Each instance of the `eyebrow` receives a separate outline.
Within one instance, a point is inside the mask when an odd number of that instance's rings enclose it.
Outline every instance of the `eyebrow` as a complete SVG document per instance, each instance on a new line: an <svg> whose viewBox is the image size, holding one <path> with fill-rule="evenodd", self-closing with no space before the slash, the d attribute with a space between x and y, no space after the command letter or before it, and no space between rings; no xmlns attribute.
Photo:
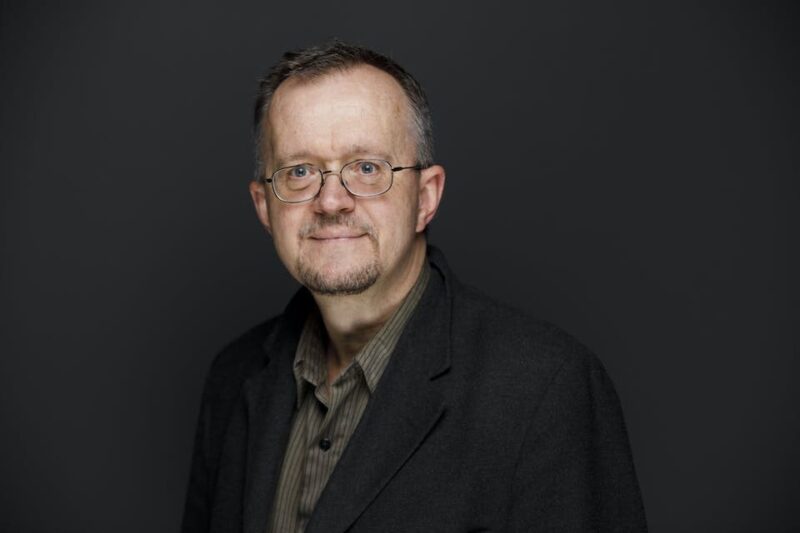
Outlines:
<svg viewBox="0 0 800 533"><path fill-rule="evenodd" d="M341 156L345 163L363 157L372 157L387 160L391 159L389 154L364 145L351 145L347 150L343 152ZM312 162L319 161L319 158L315 157L312 153L306 150L302 150L276 159L277 168L283 168L283 167L304 162Z"/></svg>

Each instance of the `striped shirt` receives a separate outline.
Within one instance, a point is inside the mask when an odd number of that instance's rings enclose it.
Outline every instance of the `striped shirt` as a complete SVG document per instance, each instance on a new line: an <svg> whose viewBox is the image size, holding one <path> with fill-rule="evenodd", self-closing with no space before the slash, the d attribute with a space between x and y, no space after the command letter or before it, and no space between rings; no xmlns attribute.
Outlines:
<svg viewBox="0 0 800 533"><path fill-rule="evenodd" d="M303 531L328 480L361 418L371 395L375 389L404 328L422 296L430 276L430 268L426 261L416 282L397 310L378 332L360 351L328 388L327 383L326 342L327 337L318 310L313 311L306 321L298 343L294 363L294 373L297 389L297 404L274 501L269 531L275 533Z"/></svg>

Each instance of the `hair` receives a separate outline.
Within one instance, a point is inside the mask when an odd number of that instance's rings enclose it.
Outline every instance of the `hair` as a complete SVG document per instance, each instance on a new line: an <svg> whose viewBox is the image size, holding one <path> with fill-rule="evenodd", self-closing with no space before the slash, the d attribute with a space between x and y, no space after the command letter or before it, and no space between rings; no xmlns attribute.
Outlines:
<svg viewBox="0 0 800 533"><path fill-rule="evenodd" d="M255 180L263 178L265 161L262 154L264 135L263 120L268 111L271 100L279 86L288 79L293 78L305 80L312 80L335 71L341 72L360 65L369 65L379 69L390 75L400 84L409 102L413 133L416 137L417 147L417 163L424 168L433 165L434 145L431 114L425 93L416 79L391 58L366 48L335 39L321 46L314 46L284 53L283 58L260 79L254 112L254 130Z"/></svg>

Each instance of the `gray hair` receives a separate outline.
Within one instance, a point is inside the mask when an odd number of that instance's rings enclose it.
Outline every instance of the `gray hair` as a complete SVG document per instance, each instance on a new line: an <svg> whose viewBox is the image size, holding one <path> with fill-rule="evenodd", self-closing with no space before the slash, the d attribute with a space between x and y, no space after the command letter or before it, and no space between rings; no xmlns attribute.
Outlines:
<svg viewBox="0 0 800 533"><path fill-rule="evenodd" d="M312 80L334 71L343 71L358 65L371 65L391 75L401 86L409 101L412 120L412 128L417 141L417 163L424 167L433 165L434 145L431 114L424 91L416 79L392 59L369 49L337 40L333 40L327 44L286 52L278 63L272 67L260 81L254 111L254 142L255 170L254 179L258 180L264 177L264 159L262 154L263 134L263 120L268 110L272 97L281 83L292 77L307 80Z"/></svg>

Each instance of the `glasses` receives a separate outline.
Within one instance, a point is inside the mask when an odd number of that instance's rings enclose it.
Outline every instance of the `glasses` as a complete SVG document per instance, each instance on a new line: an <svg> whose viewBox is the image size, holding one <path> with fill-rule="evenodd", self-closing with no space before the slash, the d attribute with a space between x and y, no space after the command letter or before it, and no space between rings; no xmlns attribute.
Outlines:
<svg viewBox="0 0 800 533"><path fill-rule="evenodd" d="M323 170L311 164L305 163L282 168L275 171L270 178L265 178L264 181L271 184L274 193L278 199L286 203L299 203L311 200L317 196L321 189L328 174L338 174L341 183L350 194L357 197L373 197L383 194L389 190L393 183L394 172L412 169L417 170L424 169L421 165L393 167L388 161L377 159L362 159L346 163L338 173L331 170Z"/></svg>

